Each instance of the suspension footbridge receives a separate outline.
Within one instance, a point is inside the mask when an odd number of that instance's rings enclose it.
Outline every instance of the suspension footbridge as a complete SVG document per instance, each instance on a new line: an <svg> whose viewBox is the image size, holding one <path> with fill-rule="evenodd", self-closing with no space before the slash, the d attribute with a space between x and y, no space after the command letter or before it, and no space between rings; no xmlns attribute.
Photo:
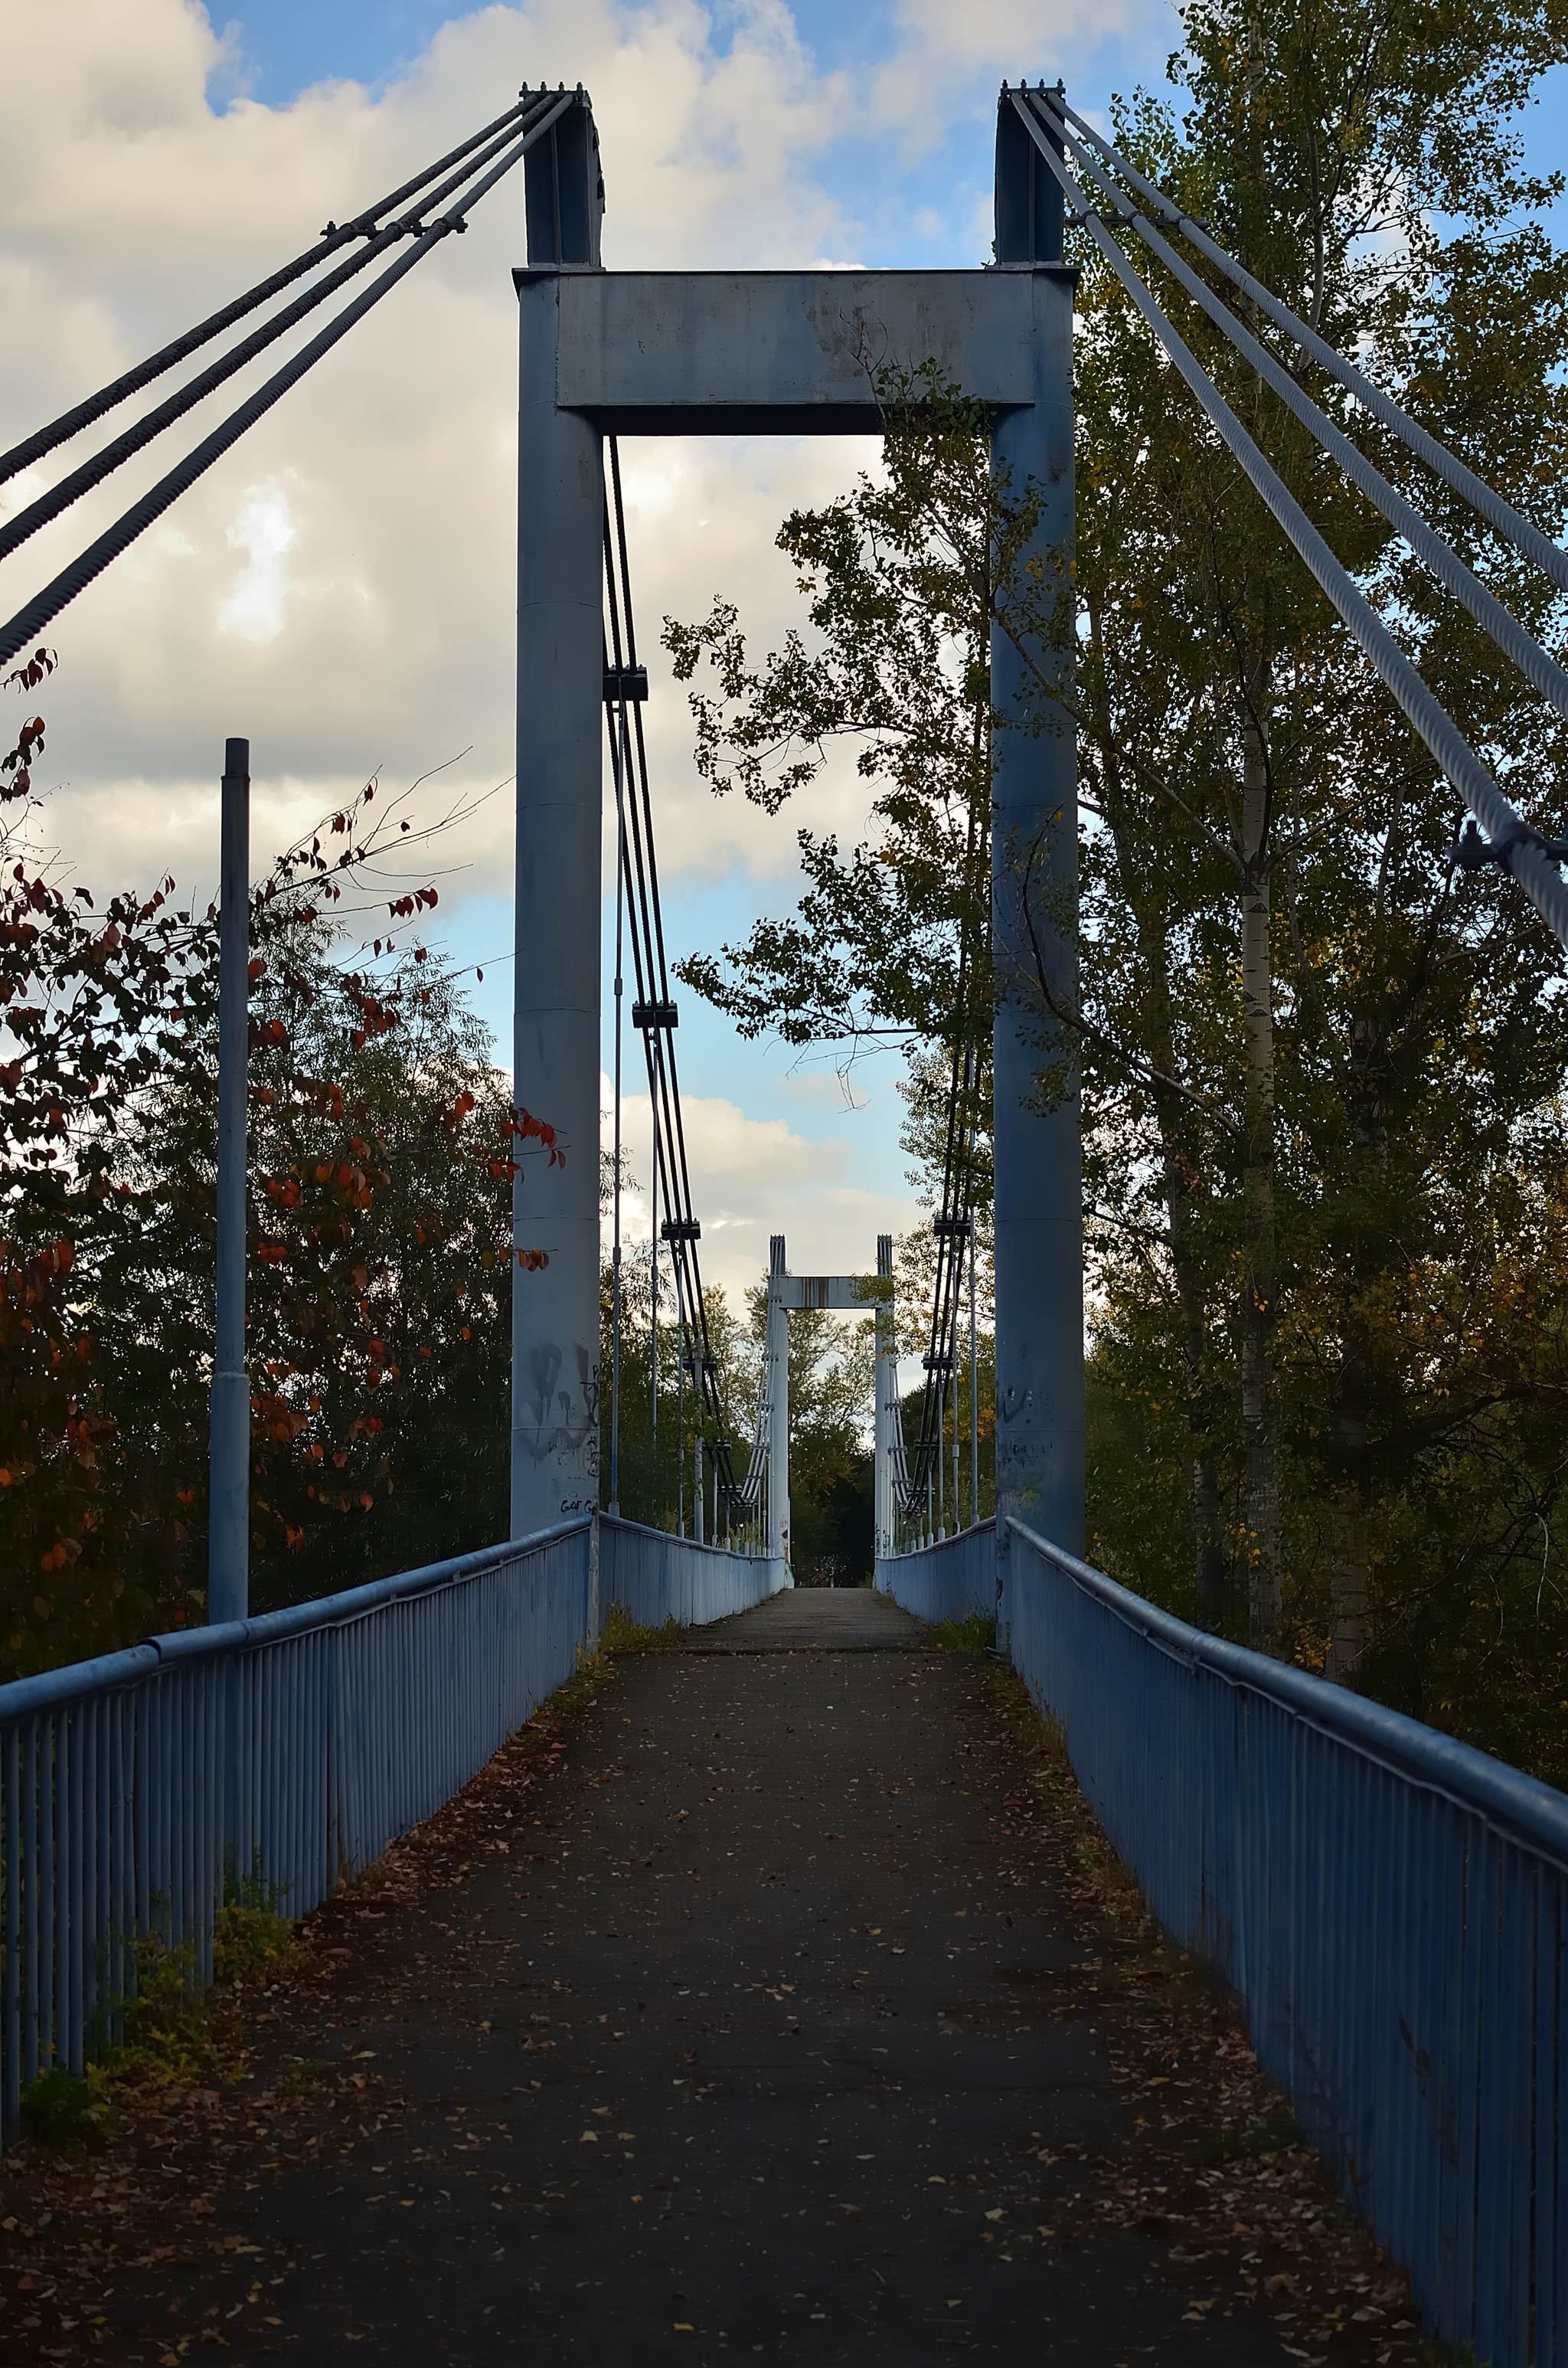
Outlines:
<svg viewBox="0 0 1568 2368"><path fill-rule="evenodd" d="M1568 1804L1558 1793L1407 1719L1154 1611L1084 1562L1083 1225L1079 1111L1071 1086L1045 1108L1036 1091L1038 996L1072 1008L1077 841L1074 751L1066 733L998 736L992 801L994 1038L954 1053L922 1417L906 1429L891 1330L891 1244L860 1276L790 1273L780 1239L767 1276L767 1325L754 1434L744 1463L721 1397L681 1110L620 474L619 438L699 433L873 434L881 425L879 372L921 366L985 407L999 484L1030 490L1030 548L1044 573L1071 551L1074 273L1063 256L1069 219L1098 249L1470 817L1452 860L1497 865L1568 939L1565 851L1518 812L1272 467L1132 260L1135 242L1218 329L1559 714L1568 678L1426 520L1303 393L1262 324L1309 355L1530 564L1568 588L1568 561L1100 137L1058 86L1004 88L997 114L994 265L984 271L614 272L599 249L603 171L585 93L524 90L515 108L159 354L0 459L12 477L261 313L260 323L10 522L0 557L57 516L372 264L381 268L255 393L0 627L0 659L12 659L447 236L512 168L524 166L528 248L515 277L520 312L516 1100L574 1146L597 1145L603 797L616 807L618 1127L620 1044L638 1037L654 1115L654 1258L665 1263L702 1448L690 1472L691 1534L662 1534L619 1518L616 1486L622 1338L618 1201L612 1371L601 1372L597 1162L581 1155L518 1177L513 1278L511 1535L493 1548L351 1592L252 1618L246 1594L249 1382L244 1370L244 742L231 742L226 800L218 1341L213 1386L211 1624L0 1689L0 2124L16 2133L25 2089L114 2045L141 1933L188 1942L205 1974L227 1870L251 1866L303 1914L437 1813L500 1749L600 1635L608 1610L695 1631L790 1617L788 1321L807 1307L869 1312L877 1325L877 1586L906 1616L995 1618L998 1647L1061 1731L1073 1768L1169 1941L1213 1967L1240 2002L1260 2062L1348 2202L1408 2274L1426 2328L1496 2368L1568 2361ZM967 1345L972 1397L976 1090L982 1050L991 1072L995 1248L995 1519L981 1523L973 1424L966 1524L952 1415ZM945 1852L943 1879L981 1843L959 1821L944 1827L921 1770L934 1744L886 1677L866 1766L844 1764L835 1847L854 1833L874 1883L895 1845L847 1793L871 1779L912 1793L905 1851ZM780 1789L803 1782L809 1735L868 1713L833 1670L798 1731L770 1725L762 1790L735 1793L726 1850L756 1853ZM771 1713L737 1695L642 1701L648 1750L665 1756L760 1736ZM1062 677L1065 646L1043 628L1032 647L998 632L992 649L992 704ZM1041 2090L1038 2048L957 2085L987 2129ZM791 1866L795 1917L842 1922L822 1850ZM583 1958L584 2010L607 2027L628 2005L604 1958ZM1168 2356L1229 2357L1212 2324L1138 2330ZM1007 2341L1052 2317L1047 2279L1008 2320ZM917 2280L903 2220L882 2283ZM596 1881L636 1827L604 1824ZM794 2276L800 2246L775 2230L773 2269ZM519 2123L516 2178L540 2176ZM1070 2303L1083 2358L1090 2297Z"/></svg>

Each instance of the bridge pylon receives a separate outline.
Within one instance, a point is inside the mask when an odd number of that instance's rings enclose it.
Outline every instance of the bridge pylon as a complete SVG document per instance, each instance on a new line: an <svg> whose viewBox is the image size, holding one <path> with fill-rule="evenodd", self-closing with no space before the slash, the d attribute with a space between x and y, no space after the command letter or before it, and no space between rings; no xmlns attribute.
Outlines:
<svg viewBox="0 0 1568 2368"><path fill-rule="evenodd" d="M528 267L516 274L521 313L516 1098L554 1127L567 1155L564 1169L531 1161L518 1189L514 1288L513 1534L526 1534L597 1499L599 958L604 436L679 434L880 434L886 426L880 371L928 370L987 406L996 477L1040 502L1034 555L1063 590L1064 628L1027 656L994 637L994 939L999 987L994 1040L999 1508L1076 1553L1083 1545L1082 1247L1076 1081L1040 1111L1038 948L1051 994L1071 990L1076 866L1075 759L1071 733L1039 731L1031 682L1069 657L1074 435L1071 365L1074 273L1062 260L1061 197L1005 97L997 126L996 267L969 271L606 272L599 261L597 149L585 95L528 162ZM789 1554L788 1450L774 1435L768 1528L771 1551ZM775 1278L783 1281L781 1240L769 1275L771 1352Z"/></svg>

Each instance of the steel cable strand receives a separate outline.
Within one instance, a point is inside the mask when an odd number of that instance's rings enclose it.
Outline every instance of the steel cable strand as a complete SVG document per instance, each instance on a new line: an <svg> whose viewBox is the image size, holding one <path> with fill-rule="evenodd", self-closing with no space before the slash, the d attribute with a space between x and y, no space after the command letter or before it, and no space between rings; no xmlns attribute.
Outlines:
<svg viewBox="0 0 1568 2368"><path fill-rule="evenodd" d="M1388 394L1332 347L1215 243L1205 229L1119 154L1057 92L1039 93L1051 113L1068 119L1135 190L1159 209L1159 214L1251 299L1299 346L1343 385L1478 512L1493 529L1543 569L1562 588L1568 591L1568 553L1540 531L1400 407Z"/></svg>
<svg viewBox="0 0 1568 2368"><path fill-rule="evenodd" d="M642 821L634 786L622 646L622 626L609 504L605 502L602 532L606 590L618 676L618 697L607 700L607 711L613 710L612 734L619 795L626 793L621 814L630 813L631 832L621 834L621 852L636 983L633 1017L642 1036L648 1078L653 1156L651 1253L651 1384L653 1425L656 1436L658 1388L659 1195L665 1167L662 1144L660 1098L657 1086L658 1057L646 1008L653 998L653 973ZM612 475L619 477L618 449L611 438ZM627 638L634 649L634 627L629 616L626 620ZM642 1021L635 1019L639 1004L644 1008Z"/></svg>
<svg viewBox="0 0 1568 2368"><path fill-rule="evenodd" d="M617 811L614 1091L610 1509L619 1514L620 1385L623 1302L621 1224L623 1151L622 1113L623 1078L622 1020L627 867L624 781L617 729L617 703L607 694L611 654L601 631L601 667L607 686L605 706ZM618 675L619 656L619 620L613 619ZM624 696L619 701L621 728L624 733ZM606 555L608 560L608 518L606 523Z"/></svg>
<svg viewBox="0 0 1568 2368"><path fill-rule="evenodd" d="M441 240L466 226L464 217L515 165L560 114L577 103L574 97L562 100L503 156L450 212L425 229L413 246L219 427L0 630L0 666L10 660L197 481Z"/></svg>
<svg viewBox="0 0 1568 2368"><path fill-rule="evenodd" d="M36 532L97 485L375 261L401 239L422 229L418 210L370 234L368 245L238 345L0 528L0 560L8 556ZM426 207L438 203L508 143L509 132L492 143L444 186L427 194Z"/></svg>
<svg viewBox="0 0 1568 2368"><path fill-rule="evenodd" d="M1447 542L1303 391L1280 362L1247 329L1136 208L1125 199L1079 142L1063 132L1077 170L1085 173L1115 208L1118 219L1134 230L1246 359L1445 586L1458 598L1535 688L1561 713L1568 717L1568 674L1475 575Z"/></svg>
<svg viewBox="0 0 1568 2368"><path fill-rule="evenodd" d="M75 435L183 360L354 239L368 234L382 215L419 191L443 170L472 153L494 133L548 99L548 92L528 100L526 85L516 105L408 181L343 225L329 225L320 241L204 321L0 456L0 484L5 482Z"/></svg>
<svg viewBox="0 0 1568 2368"><path fill-rule="evenodd" d="M903 1509L908 1516L925 1491L941 1445L942 1395L938 1377L946 1372L948 1360L956 1373L956 1331L961 1284L961 1265L955 1203L955 1147L967 1130L967 1106L963 1124L960 1120L960 1089L966 1104L974 1081L972 1052L964 1036L970 950L966 933L960 940L960 965L946 1121L941 1211L937 1225L937 1274L934 1292L920 1433L914 1477L906 1483L909 1495ZM961 1162L968 1198L968 1156Z"/></svg>
<svg viewBox="0 0 1568 2368"><path fill-rule="evenodd" d="M947 1250L947 1234L937 1230L937 1265L926 1360L920 1434L917 1444L915 1488L924 1494L931 1462L931 1417L939 1329L942 1322ZM950 1190L953 1138L958 1076L958 1041L955 1033L946 1117L942 1202L942 1212L945 1216ZM904 1507L906 1513L914 1510L913 1502Z"/></svg>
<svg viewBox="0 0 1568 2368"><path fill-rule="evenodd" d="M625 828L625 775L630 764L630 741L626 731L625 700L606 700L606 710L610 736L612 769L621 825L618 831L618 853L624 910L632 957L634 1004L643 1001L645 991L643 947L637 925L636 885L628 833ZM658 1099L655 1085L654 1051L645 1029L641 1033L647 1077L650 1110L654 1131L653 1188L654 1220L656 1225L661 1164L657 1131ZM652 1385L656 1396L657 1382L656 1346L659 1280L656 1235L651 1259ZM619 653L619 627L615 643Z"/></svg>
<svg viewBox="0 0 1568 2368"><path fill-rule="evenodd" d="M915 1486L923 1493L926 1486L940 1445L941 1397L939 1379L948 1320L952 1238L946 1227L950 1204L960 1058L959 1041L955 1031L948 1103L941 1214L944 1222L937 1233L937 1273L934 1293L923 1400L921 1432L917 1449ZM960 963L960 1008L962 1002L962 974Z"/></svg>
<svg viewBox="0 0 1568 2368"><path fill-rule="evenodd" d="M701 1280L673 1029L661 1018L657 1020L659 1091L653 1112L656 1170L665 1188L666 1219L679 1299L684 1296L691 1313L683 1319L700 1340L701 1404L711 1410L718 1435L713 1442L723 1485L734 1486ZM640 706L621 697L621 728L624 738L629 704L636 747L623 749L623 761L632 791L631 805L638 878L638 904L651 1001L663 1008L670 1003L646 747ZM607 582L618 668L620 665L620 627L624 619L626 670L635 672L637 657L619 438L609 438L610 496L604 526Z"/></svg>
<svg viewBox="0 0 1568 2368"><path fill-rule="evenodd" d="M929 1362L922 1411L922 1429L914 1472L910 1474L901 1426L894 1432L897 1447L895 1468L902 1470L906 1516L918 1508L942 1443L938 1424L930 1420L937 1372L957 1374L957 1331L962 1303L965 1245L973 1215L973 1148L978 1128L973 1110L978 1093L980 1072L971 1045L964 1047L961 1087L956 1077L949 1099L949 1122L954 1121L961 1099L965 1115L956 1128L962 1147L956 1165L946 1163L938 1239L939 1301L934 1303L931 1334L933 1363Z"/></svg>
<svg viewBox="0 0 1568 2368"><path fill-rule="evenodd" d="M1525 822L1392 636L1190 351L1026 110L1019 111L1070 201L1083 210L1085 226L1259 495L1468 809L1488 832L1502 863L1566 946L1568 942L1568 891L1539 833Z"/></svg>

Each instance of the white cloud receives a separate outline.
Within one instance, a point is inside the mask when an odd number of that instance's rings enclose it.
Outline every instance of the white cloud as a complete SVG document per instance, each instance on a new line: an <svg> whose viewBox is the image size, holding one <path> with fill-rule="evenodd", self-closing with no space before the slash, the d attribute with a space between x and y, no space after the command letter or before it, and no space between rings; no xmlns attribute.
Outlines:
<svg viewBox="0 0 1568 2368"><path fill-rule="evenodd" d="M284 490L275 484L249 490L237 518L227 529L227 542L248 552L248 564L218 609L220 631L254 642L270 642L283 630L285 593L292 587L285 568L286 556L296 541L297 530Z"/></svg>
<svg viewBox="0 0 1568 2368"><path fill-rule="evenodd" d="M907 1230L920 1220L913 1196L869 1189L858 1175L859 1163L850 1140L808 1141L781 1119L754 1119L723 1097L682 1094L682 1108L693 1195L702 1224L700 1259L704 1282L722 1284L735 1304L767 1270L770 1235L784 1233L790 1270L802 1273L873 1272L878 1231ZM647 1240L650 1228L651 1114L646 1094L623 1097L623 1141L629 1167L642 1189L623 1201L623 1238ZM612 1106L608 1078L600 1080L604 1108ZM603 1139L612 1139L607 1119Z"/></svg>
<svg viewBox="0 0 1568 2368"><path fill-rule="evenodd" d="M324 806L381 763L397 781L472 746L465 779L485 788L512 771L516 309L509 271L523 247L520 174L281 403L51 629L63 663L50 689L51 755L60 771L51 825L94 877L124 845L142 870L186 785L215 779L227 735L249 734L259 791L303 781ZM813 162L851 117L847 82L816 74L777 0L745 11L721 56L706 12L684 0L631 9L591 0L489 7L444 28L412 69L381 93L332 84L274 109L242 97L217 115L205 92L227 53L199 9L177 0L74 0L71 8L26 12L0 94L7 179L0 199L0 445L80 398L486 118L522 81L585 80L593 92L609 188L606 255L615 264L799 261L853 245L853 229L813 176ZM849 458L838 448L770 454L765 472L744 450L678 446L628 450L642 624L656 674L658 616L699 613L713 590L793 597L769 543L784 507L843 480ZM790 835L713 806L691 770L684 702L666 698L653 718L666 866L765 872L793 860ZM182 422L166 458L154 448L30 541L6 566L2 614L47 579L276 364L274 353ZM497 801L459 851L476 890L510 879L510 820ZM0 495L10 511L75 465L94 438L63 449ZM106 791L126 826L107 843L94 826Z"/></svg>

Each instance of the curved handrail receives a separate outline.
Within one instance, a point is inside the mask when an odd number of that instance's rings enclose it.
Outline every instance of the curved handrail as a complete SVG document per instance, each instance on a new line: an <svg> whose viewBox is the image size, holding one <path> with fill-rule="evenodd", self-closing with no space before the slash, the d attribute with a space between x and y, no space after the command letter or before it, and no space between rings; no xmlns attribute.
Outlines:
<svg viewBox="0 0 1568 2368"><path fill-rule="evenodd" d="M238 1622L166 1633L114 1654L68 1665L0 1685L0 1725L142 1681L165 1667L268 1645L317 1630L343 1626L394 1601L419 1596L541 1549L589 1525L592 1516L584 1512L521 1540L483 1549L342 1592Z"/></svg>
<svg viewBox="0 0 1568 2368"><path fill-rule="evenodd" d="M1011 1516L1006 1527L1126 1624L1140 1631L1159 1648L1234 1688L1269 1699L1325 1735L1442 1797L1568 1872L1568 1795L1458 1739L1305 1671L1193 1628L1045 1540Z"/></svg>

